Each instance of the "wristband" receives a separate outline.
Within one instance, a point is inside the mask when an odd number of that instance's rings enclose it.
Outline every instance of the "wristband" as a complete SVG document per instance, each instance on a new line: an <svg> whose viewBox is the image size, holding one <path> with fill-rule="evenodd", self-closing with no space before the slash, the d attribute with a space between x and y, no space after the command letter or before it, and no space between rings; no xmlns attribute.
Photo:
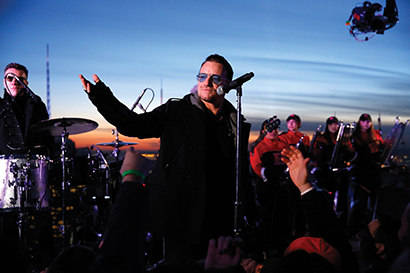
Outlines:
<svg viewBox="0 0 410 273"><path fill-rule="evenodd" d="M129 174L133 174L137 176L143 178L141 179L145 180L145 175L141 172L137 170L131 169L124 171L122 175L122 179L123 178L127 175Z"/></svg>
<svg viewBox="0 0 410 273"><path fill-rule="evenodd" d="M311 185L311 187L300 193L302 194L300 194L301 196L313 190L314 189Z"/></svg>

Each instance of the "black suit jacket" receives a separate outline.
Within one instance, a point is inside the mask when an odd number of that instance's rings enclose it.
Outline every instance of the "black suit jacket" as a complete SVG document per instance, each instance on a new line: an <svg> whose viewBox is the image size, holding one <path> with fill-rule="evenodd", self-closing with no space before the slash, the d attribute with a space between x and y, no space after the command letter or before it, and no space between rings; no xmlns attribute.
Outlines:
<svg viewBox="0 0 410 273"><path fill-rule="evenodd" d="M36 95L34 101L31 96L25 93L20 97L18 98L20 107L17 111L13 110L11 102L11 96L5 91L3 98L0 98L0 111L1 115L0 120L0 154L27 154L29 146L39 145L43 144L43 138L38 135L33 134L29 134L29 127L38 122L49 118L45 104L41 100L41 98ZM25 122L22 128L19 119ZM9 146L15 148L13 149L9 148Z"/></svg>
<svg viewBox="0 0 410 273"><path fill-rule="evenodd" d="M88 96L107 121L116 126L119 132L125 135L140 138L160 138L160 147L159 156L151 175L147 179L147 186L151 191L149 230L158 235L185 242L199 244L201 239L204 215L207 199L207 183L206 178L207 172L205 160L209 154L204 144L207 140L206 127L206 115L200 105L202 103L192 94L188 94L182 99L172 99L150 112L139 114L129 110L127 106L118 101L104 83L100 82L95 85ZM243 122L242 139L242 182L240 194L243 204L241 209L245 209L245 196L253 195L250 184L247 153L247 143L251 125ZM236 109L225 99L224 104L224 111L229 114L229 121L231 127L236 134ZM234 148L236 137L232 142ZM239 219L243 218L239 212ZM228 208L219 208L223 210Z"/></svg>

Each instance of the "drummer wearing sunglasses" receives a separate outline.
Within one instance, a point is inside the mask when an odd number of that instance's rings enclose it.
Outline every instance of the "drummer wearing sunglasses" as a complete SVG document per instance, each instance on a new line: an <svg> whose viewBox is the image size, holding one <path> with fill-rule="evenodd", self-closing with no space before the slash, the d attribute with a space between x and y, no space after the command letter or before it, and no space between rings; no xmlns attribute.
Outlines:
<svg viewBox="0 0 410 273"><path fill-rule="evenodd" d="M14 65L7 69L5 71L4 81L3 82L7 92L14 97L16 97L19 93L23 86L20 84L19 80L25 84L26 85L28 85L27 76L28 72L26 68L23 66Z"/></svg>
<svg viewBox="0 0 410 273"><path fill-rule="evenodd" d="M29 146L39 145L41 141L35 136L28 136L28 127L40 121L48 119L49 117L45 104L41 100L41 98L34 94L30 94L23 88L28 86L28 71L25 66L17 63L9 63L4 70L3 84L5 88L3 98L0 98L0 111L2 118L0 121L0 154L23 154L28 153Z"/></svg>
<svg viewBox="0 0 410 273"><path fill-rule="evenodd" d="M54 143L54 138L29 132L29 127L36 123L49 118L46 107L39 96L27 91L28 85L28 71L26 67L18 63L10 63L5 67L3 79L4 93L0 100L0 161L3 172L0 172L2 176L0 187L0 228L3 238L10 242L13 246L20 247L19 251L24 252L27 257L50 257L53 251L52 247L53 239L50 210L42 209L48 206L47 182L47 168L48 162L44 159L44 155L49 155L49 149ZM22 230L35 230L34 234L27 232L27 236L19 237L19 225ZM10 210L14 213L2 213ZM24 214L23 219L19 216ZM24 241L24 246L20 243Z"/></svg>

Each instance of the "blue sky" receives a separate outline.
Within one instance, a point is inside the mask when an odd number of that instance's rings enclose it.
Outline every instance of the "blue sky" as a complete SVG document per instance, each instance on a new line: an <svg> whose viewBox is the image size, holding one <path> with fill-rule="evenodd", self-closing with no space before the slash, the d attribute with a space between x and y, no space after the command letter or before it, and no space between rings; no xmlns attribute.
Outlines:
<svg viewBox="0 0 410 273"><path fill-rule="evenodd" d="M206 56L215 53L225 56L234 68L236 78L252 70L256 77L243 85L242 110L248 121L253 122L252 130L258 130L262 121L274 114L284 121L289 114L296 113L302 118L302 131L312 131L328 117L335 114L345 122L353 122L363 113L369 113L375 122L380 111L385 138L397 115L404 121L410 118L410 21L410 2L406 0L396 0L400 22L382 35L377 35L366 42L359 42L350 36L345 23L356 4L363 3L354 0L306 1L295 0L215 1L76 1L15 1L5 0L0 3L0 31L3 39L0 45L0 63L4 66L11 62L19 62L29 67L29 87L46 101L46 46L49 45L50 64L51 118L76 117L91 119L99 123L98 131L111 129L88 100L81 87L78 74L90 78L95 72L110 87L121 101L131 107L144 88L149 87L155 91L155 98L148 111L160 104L160 91L162 83L164 101L173 97L182 97L196 84L195 75ZM236 106L236 93L234 89L226 97ZM149 99L146 95L141 103L145 105ZM410 129L405 130L406 139L410 133ZM385 6L384 0L377 2Z"/></svg>

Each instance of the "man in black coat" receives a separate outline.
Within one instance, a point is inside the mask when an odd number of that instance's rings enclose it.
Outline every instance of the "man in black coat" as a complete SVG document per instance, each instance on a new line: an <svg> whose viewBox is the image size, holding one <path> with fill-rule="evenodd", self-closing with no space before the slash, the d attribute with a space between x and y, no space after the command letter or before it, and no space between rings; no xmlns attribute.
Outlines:
<svg viewBox="0 0 410 273"><path fill-rule="evenodd" d="M41 98L28 89L28 71L26 67L17 63L10 63L5 67L4 72L3 84L5 88L3 98L0 98L0 155L1 159L0 186L0 237L16 245L23 240L25 243L20 250L27 253L30 258L41 252L42 258L51 256L53 245L51 218L49 211L36 209L39 207L43 208L49 205L47 177L47 159L42 155L49 155L49 149L45 147L53 145L53 139L31 133L29 129L31 125L49 118L46 107ZM29 226L34 228L27 228L28 232L19 233L19 229L16 225L22 214L18 214L25 208L26 212L22 230ZM18 178L28 177L27 180Z"/></svg>
<svg viewBox="0 0 410 273"><path fill-rule="evenodd" d="M34 146L42 144L38 136L29 134L29 127L37 122L48 119L49 117L45 104L41 100L41 98L25 89L16 78L27 86L28 84L28 71L26 67L17 63L9 63L4 70L4 75L3 84L5 88L3 98L0 98L0 112L2 117L0 120L0 154L27 154L30 149L33 150Z"/></svg>
<svg viewBox="0 0 410 273"><path fill-rule="evenodd" d="M95 74L92 79L97 83L93 85L80 75L83 86L91 101L108 122L116 126L119 132L127 136L142 138L160 138L160 151L156 164L146 183L151 192L149 221L148 230L154 234L165 238L165 257L169 258L175 255L202 259L206 254L209 239L221 236L233 235L236 190L236 109L221 95L216 94L218 86L227 84L232 80L233 72L232 68L225 58L215 54L208 57L203 63L197 76L198 88L196 92L187 95L182 99L172 99L148 113L136 114L116 99L108 87ZM243 122L240 148L242 153L242 181L240 189L241 209L245 209L245 195L253 195L250 184L246 151L250 125ZM243 218L240 212L238 216L240 227Z"/></svg>

